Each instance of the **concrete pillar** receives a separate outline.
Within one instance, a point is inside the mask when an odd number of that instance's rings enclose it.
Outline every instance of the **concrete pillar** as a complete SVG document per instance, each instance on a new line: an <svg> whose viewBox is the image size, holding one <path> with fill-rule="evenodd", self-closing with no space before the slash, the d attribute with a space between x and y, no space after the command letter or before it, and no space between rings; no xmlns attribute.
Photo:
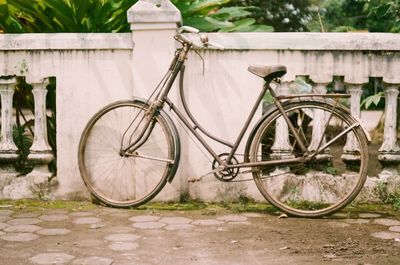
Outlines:
<svg viewBox="0 0 400 265"><path fill-rule="evenodd" d="M398 168L400 161L400 148L397 142L397 103L399 92L399 85L388 85L385 91L385 119L383 141L382 145L379 150L378 160L379 160L383 167L382 171L379 175L380 178L385 179L392 176L399 176Z"/></svg>
<svg viewBox="0 0 400 265"><path fill-rule="evenodd" d="M12 123L13 115L13 98L16 81L16 78L10 79L0 79L0 85L1 107L1 129L0 152L0 189L9 182L9 180L17 175L17 172L15 171L14 164L18 157L17 153L18 149L15 144L13 140L13 121Z"/></svg>
<svg viewBox="0 0 400 265"><path fill-rule="evenodd" d="M344 147L344 152L341 158L346 164L350 165L355 163L359 163L360 159L359 150L360 150L358 145L354 134L348 133L346 143ZM348 91L350 94L350 107L352 116L360 118L361 114L360 109L360 104L362 93L362 84L348 84Z"/></svg>
<svg viewBox="0 0 400 265"><path fill-rule="evenodd" d="M132 57L133 63L133 96L146 99L147 100L167 71L172 60L178 43L173 39L178 27L181 23L181 15L179 10L168 0L140 0L128 10L128 21L131 26L134 49ZM173 184L166 186L157 198L164 200L177 200L184 193L188 193L187 174L182 174L179 170ZM175 102L178 102L178 89L174 86L168 96Z"/></svg>
<svg viewBox="0 0 400 265"><path fill-rule="evenodd" d="M48 142L47 130L46 111L46 97L47 91L46 87L49 83L49 78L45 78L41 80L27 80L33 87L32 93L34 97L35 110L34 117L35 121L34 132L34 136L33 143L30 149L30 153L27 158L34 164L34 168L32 172L27 175L32 180L34 184L46 183L52 174L48 169L48 165L54 158L51 147Z"/></svg>
<svg viewBox="0 0 400 265"><path fill-rule="evenodd" d="M313 121L312 138L308 148L311 151L315 151L326 143L326 137L323 135L325 131L327 120L329 118L328 113L323 110L314 110L313 117ZM327 90L326 87L328 83L316 83L313 89L313 93L318 94L326 94ZM328 161L331 159L331 155L329 153L329 148L324 150L324 153L318 154L315 158L322 161Z"/></svg>
<svg viewBox="0 0 400 265"><path fill-rule="evenodd" d="M133 74L134 80L134 92L135 96L140 97L147 98L167 71L174 54L176 47L176 41L172 38L176 33L177 28L181 21L181 15L179 10L168 0L140 0L128 10L128 21L131 25L132 35L134 46L133 58L134 64Z"/></svg>
<svg viewBox="0 0 400 265"><path fill-rule="evenodd" d="M277 159L294 158L293 152L293 148L290 143L289 138L289 129L287 124L283 117L281 117L276 120L276 126L275 130L276 130L274 143L271 148L272 152L271 158ZM282 82L277 88L275 92L279 95L287 95L289 91L289 82Z"/></svg>

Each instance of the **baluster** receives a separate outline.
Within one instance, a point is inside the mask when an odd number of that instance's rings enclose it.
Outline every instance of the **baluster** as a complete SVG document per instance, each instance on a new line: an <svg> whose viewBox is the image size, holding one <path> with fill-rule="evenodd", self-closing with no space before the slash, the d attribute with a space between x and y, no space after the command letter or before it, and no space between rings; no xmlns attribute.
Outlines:
<svg viewBox="0 0 400 265"><path fill-rule="evenodd" d="M343 149L343 154L341 157L343 161L347 164L348 168L351 168L351 165L358 164L360 160L359 147L356 139L354 133L348 133L346 143ZM352 116L360 118L360 107L361 109L360 102L362 94L362 84L348 84L348 91L350 94L350 108Z"/></svg>
<svg viewBox="0 0 400 265"><path fill-rule="evenodd" d="M399 176L398 167L400 160L400 148L397 142L397 100L399 93L399 85L389 85L385 90L385 119L383 141L382 145L379 150L378 160L381 163L383 168L381 173L379 174L379 178L386 179L391 176Z"/></svg>
<svg viewBox="0 0 400 265"><path fill-rule="evenodd" d="M51 175L52 175L48 168L48 164L54 159L51 148L48 143L46 115L46 96L47 92L46 87L49 83L49 78L45 78L38 82L32 82L31 84L33 88L32 92L34 97L35 111L35 121L34 136L33 143L30 149L30 153L28 159L34 164L34 168L32 172L27 175L32 178L35 184L46 183Z"/></svg>
<svg viewBox="0 0 400 265"><path fill-rule="evenodd" d="M328 118L324 110L314 110L313 117L313 123L312 138L308 148L311 151L316 151L320 145L321 147L326 143L326 138L323 134L326 126L327 118ZM314 86L313 90L315 94L326 94L327 90L326 87L328 83L318 83ZM329 161L332 157L329 153L329 148L325 149L323 154L318 154L315 158L321 161ZM321 145L320 144L322 139Z"/></svg>
<svg viewBox="0 0 400 265"><path fill-rule="evenodd" d="M0 92L2 109L1 110L1 129L0 152L0 172L1 176L0 181L0 188L2 188L10 182L12 178L17 175L14 165L18 157L18 149L15 144L13 140L13 125L12 121L13 109L12 105L13 103L13 98L16 81L16 78L10 79L0 79Z"/></svg>
<svg viewBox="0 0 400 265"><path fill-rule="evenodd" d="M293 152L293 148L290 143L289 138L289 130L285 120L281 117L276 120L276 126L275 130L276 130L274 143L271 148L272 152L273 152L271 156L274 159L294 158ZM288 93L289 83L287 82L283 82L277 87L276 91L277 95L284 95Z"/></svg>

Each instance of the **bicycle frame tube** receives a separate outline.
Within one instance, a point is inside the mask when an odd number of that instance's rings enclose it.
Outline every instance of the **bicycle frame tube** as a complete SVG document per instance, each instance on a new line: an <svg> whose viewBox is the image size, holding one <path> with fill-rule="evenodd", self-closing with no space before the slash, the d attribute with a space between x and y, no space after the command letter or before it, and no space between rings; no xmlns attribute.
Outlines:
<svg viewBox="0 0 400 265"><path fill-rule="evenodd" d="M231 148L226 162L228 165L236 152L242 140L244 135L248 128L251 122L268 87L269 86L265 85L259 95L252 109L235 142L233 145L228 143L213 136L206 130L200 126L194 118L189 109L186 102L183 97L182 92L183 90L181 86L181 97L185 112L188 116L189 120L175 107L171 100L167 98L165 102L169 105L170 108L183 123L212 156L219 162L217 163L223 164L223 162L202 136L195 129L200 129L205 135L214 140ZM245 165L242 163L236 164L237 167L241 167L241 165ZM194 126L189 122L191 121L194 125Z"/></svg>
<svg viewBox="0 0 400 265"><path fill-rule="evenodd" d="M197 139L217 162L227 168L232 168L249 167L267 165L278 164L288 162L304 162L304 158L287 159L276 161L265 161L249 163L240 163L232 165L229 165L237 150L263 98L266 91L269 90L274 99L276 105L278 109L282 114L291 132L292 132L300 147L305 153L309 153L300 137L284 110L276 94L270 86L268 80L265 84L254 104L247 119L244 124L234 144L233 145L212 135L206 130L200 126L191 113L183 96L183 77L181 77L180 84L180 94L185 112L189 118L188 120L181 111L179 111L168 97L168 95L179 73L183 75L186 56L191 46L185 45L182 50L176 53L170 67L171 75L166 82L165 88L161 90L159 94L150 106L147 114L151 118L166 102L177 117ZM196 130L198 129L211 139L224 145L231 148L226 161L223 161L202 136ZM152 128L148 126L152 123L148 122L145 127L141 137L139 139L144 137L144 139L136 141L127 148L125 150L133 151L144 143L152 130Z"/></svg>

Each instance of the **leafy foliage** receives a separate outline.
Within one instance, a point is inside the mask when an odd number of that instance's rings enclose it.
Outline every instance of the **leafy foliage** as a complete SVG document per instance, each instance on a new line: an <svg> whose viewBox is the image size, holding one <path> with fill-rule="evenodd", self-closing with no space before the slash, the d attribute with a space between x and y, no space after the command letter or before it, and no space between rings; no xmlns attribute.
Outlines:
<svg viewBox="0 0 400 265"><path fill-rule="evenodd" d="M33 32L114 32L129 31L129 26L126 21L126 10L131 7L136 0L54 0L50 1L42 0L0 0L0 27L3 31L12 33Z"/></svg>
<svg viewBox="0 0 400 265"><path fill-rule="evenodd" d="M329 0L327 1L323 1L320 8L321 21L326 31L345 31L366 30L372 32L400 32L400 1L398 0L389 1L383 0ZM319 24L314 22L310 24L313 30L319 31Z"/></svg>
<svg viewBox="0 0 400 265"><path fill-rule="evenodd" d="M180 9L183 19L183 24L195 27L203 31L216 31L229 32L240 31L244 32L249 31L273 31L273 28L269 26L256 24L256 20L248 17L252 14L251 10L255 9L252 7L234 6L224 7L232 1L230 0L186 0L182 1L175 0L171 1Z"/></svg>
<svg viewBox="0 0 400 265"><path fill-rule="evenodd" d="M290 0L286 1L272 0L233 0L231 5L250 6L254 6L257 8L253 8L251 17L255 19L257 23L271 25L275 30L280 32L297 31L308 31L308 22L312 20L313 16L316 14L318 1L314 0Z"/></svg>
<svg viewBox="0 0 400 265"><path fill-rule="evenodd" d="M129 32L129 26L127 22L127 10L138 0L53 0L49 1L43 0L0 0L0 31L11 33L38 32ZM248 7L226 6L232 0L174 0L172 1L180 10L183 17L184 24L196 27L203 31L223 31L227 32L238 31L273 31L272 27L256 24L256 19L247 17L251 14L252 7Z"/></svg>
<svg viewBox="0 0 400 265"><path fill-rule="evenodd" d="M372 95L366 98L362 101L361 106L364 106L365 104L365 108L367 109L371 106L372 102L376 107L380 102L383 97L384 99L384 94L383 92L379 92L379 93Z"/></svg>

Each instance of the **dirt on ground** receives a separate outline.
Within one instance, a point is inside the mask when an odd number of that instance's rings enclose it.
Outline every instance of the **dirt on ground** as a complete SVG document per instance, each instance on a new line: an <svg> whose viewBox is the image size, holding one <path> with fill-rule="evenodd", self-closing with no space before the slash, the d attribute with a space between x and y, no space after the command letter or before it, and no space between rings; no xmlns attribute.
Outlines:
<svg viewBox="0 0 400 265"><path fill-rule="evenodd" d="M343 211L329 218L317 219L288 218L277 213L249 212L240 213L220 208L208 207L204 209L191 211L146 209L147 210L120 210L94 206L90 209L49 209L45 208L23 209L11 207L0 209L0 265L37 264L112 264L116 265L129 264L169 264L173 265L194 264L214 265L261 264L377 264L400 264L400 213L375 210Z"/></svg>

